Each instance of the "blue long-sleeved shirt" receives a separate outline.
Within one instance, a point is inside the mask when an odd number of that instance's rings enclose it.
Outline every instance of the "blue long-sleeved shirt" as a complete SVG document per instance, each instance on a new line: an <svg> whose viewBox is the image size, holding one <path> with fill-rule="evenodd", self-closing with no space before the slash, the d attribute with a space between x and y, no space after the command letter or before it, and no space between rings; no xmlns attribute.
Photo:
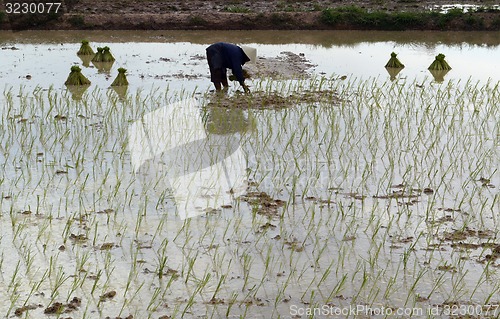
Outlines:
<svg viewBox="0 0 500 319"><path fill-rule="evenodd" d="M231 69L233 74L240 83L243 84L244 78L242 69L242 65L251 60L248 57L240 47L233 44L223 42L219 42L211 45L207 48L207 52L211 50L217 51L220 54L221 58L220 60L216 59L214 62L222 64L220 65L214 65L215 68L227 68Z"/></svg>

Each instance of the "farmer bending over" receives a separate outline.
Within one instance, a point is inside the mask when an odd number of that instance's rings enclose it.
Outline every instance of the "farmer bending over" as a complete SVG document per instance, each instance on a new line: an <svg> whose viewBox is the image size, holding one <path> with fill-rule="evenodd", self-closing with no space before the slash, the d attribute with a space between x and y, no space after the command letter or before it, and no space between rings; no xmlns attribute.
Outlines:
<svg viewBox="0 0 500 319"><path fill-rule="evenodd" d="M233 74L243 88L246 93L249 93L249 88L244 82L244 77L242 67L246 62L255 60L256 50L248 47L240 47L229 43L219 42L209 46L206 50L207 54L207 58L211 75L211 82L213 82L217 91L221 91L221 85L228 89L227 68L231 69Z"/></svg>

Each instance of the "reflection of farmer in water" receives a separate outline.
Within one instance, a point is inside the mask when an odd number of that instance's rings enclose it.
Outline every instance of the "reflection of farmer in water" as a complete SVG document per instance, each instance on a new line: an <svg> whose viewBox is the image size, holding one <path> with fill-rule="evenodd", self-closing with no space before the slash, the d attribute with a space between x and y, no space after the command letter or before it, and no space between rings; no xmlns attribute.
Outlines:
<svg viewBox="0 0 500 319"><path fill-rule="evenodd" d="M204 125L208 134L223 135L239 133L243 133L247 130L248 126L248 121L242 109L238 108L232 109L223 107L213 106L209 103L208 107L205 108L203 117L204 119Z"/></svg>
<svg viewBox="0 0 500 319"><path fill-rule="evenodd" d="M254 62L256 55L256 50L245 46L240 47L229 43L219 42L209 46L206 50L207 54L207 58L211 75L211 80L214 84L217 91L221 91L222 85L226 89L228 88L227 69L231 69L236 79L247 93L249 92L249 88L244 82L245 79L243 74L242 65L249 61Z"/></svg>
<svg viewBox="0 0 500 319"><path fill-rule="evenodd" d="M135 122L129 130L132 163L135 171L140 171L139 178L148 183L154 180L155 189L169 189L175 200L175 204L182 219L193 217L212 209L217 209L224 205L229 204L246 190L246 162L245 155L241 147L241 135L247 130L248 122L243 110L217 107L210 103L200 111L194 98L161 108L146 115L139 121Z"/></svg>

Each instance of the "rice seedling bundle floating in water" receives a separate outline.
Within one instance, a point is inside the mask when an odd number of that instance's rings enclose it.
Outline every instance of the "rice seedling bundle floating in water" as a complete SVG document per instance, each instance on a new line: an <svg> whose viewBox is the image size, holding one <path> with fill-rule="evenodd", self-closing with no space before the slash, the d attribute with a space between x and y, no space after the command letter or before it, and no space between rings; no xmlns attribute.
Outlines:
<svg viewBox="0 0 500 319"><path fill-rule="evenodd" d="M82 40L81 42L81 46L78 52L77 51L77 55L94 55L94 52L92 48L90 47L89 42L88 40Z"/></svg>
<svg viewBox="0 0 500 319"><path fill-rule="evenodd" d="M102 59L101 61L98 62L111 62L115 61L115 59L111 53L109 47L106 46L103 48Z"/></svg>
<svg viewBox="0 0 500 319"><path fill-rule="evenodd" d="M65 83L65 85L74 85L78 86L85 85L90 85L91 83L81 72L81 68L75 65L71 67L71 71Z"/></svg>
<svg viewBox="0 0 500 319"><path fill-rule="evenodd" d="M118 68L118 74L114 81L112 82L111 86L126 86L129 84L128 82L125 74L127 70L124 68Z"/></svg>
<svg viewBox="0 0 500 319"><path fill-rule="evenodd" d="M396 53L392 52L391 54L391 58L390 59L385 66L385 67L394 68L403 68L405 67L399 60Z"/></svg>
<svg viewBox="0 0 500 319"><path fill-rule="evenodd" d="M92 62L102 62L103 54L103 48L101 47L97 47L97 52L94 57L93 56Z"/></svg>
<svg viewBox="0 0 500 319"><path fill-rule="evenodd" d="M431 70L441 71L442 70L451 70L451 68L448 63L444 60L445 56L445 55L440 53L435 57L435 61L430 65L428 69Z"/></svg>

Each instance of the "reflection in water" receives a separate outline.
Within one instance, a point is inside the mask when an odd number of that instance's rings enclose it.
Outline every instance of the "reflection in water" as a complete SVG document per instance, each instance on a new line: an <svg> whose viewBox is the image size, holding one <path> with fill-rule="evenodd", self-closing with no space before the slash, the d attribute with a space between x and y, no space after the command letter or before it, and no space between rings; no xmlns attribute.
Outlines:
<svg viewBox="0 0 500 319"><path fill-rule="evenodd" d="M390 76L390 80L393 81L396 79L397 75L401 72L403 68L397 68L389 67L385 67Z"/></svg>
<svg viewBox="0 0 500 319"><path fill-rule="evenodd" d="M78 56L82 62L82 65L85 67L89 67L90 65L90 63L93 57L92 55L78 55Z"/></svg>
<svg viewBox="0 0 500 319"><path fill-rule="evenodd" d="M245 129L246 123L238 112L217 112L207 115L208 122L206 131L196 100L191 99L163 107L146 115L140 120L133 123L129 129L129 143L133 168L143 182L148 183L153 178L159 178L154 189L164 192L167 188L171 190L181 219L194 217L229 204L246 190L246 161L245 156L240 146L240 136L239 131ZM228 121L233 124L226 125Z"/></svg>
<svg viewBox="0 0 500 319"><path fill-rule="evenodd" d="M224 38L227 42L242 43L278 44L287 44L296 43L316 45L328 48L336 45L353 46L362 42L371 43L390 41L399 44L421 43L432 48L438 45L454 45L462 46L466 44L481 45L491 47L500 45L500 32L465 32L407 31L403 32L383 31L351 31L347 30L323 31L308 31L302 30L278 31L274 30L228 31L183 31L179 30L165 31L144 31L140 30L130 31L87 31L34 31L13 33L9 32L0 32L0 45L7 43L31 43L35 42L60 43L68 42L72 43L79 42L83 38L87 38L95 42L117 43L124 42L160 42L164 43L185 42L199 44L207 44L219 41Z"/></svg>
<svg viewBox="0 0 500 319"><path fill-rule="evenodd" d="M128 86L111 86L112 90L117 94L120 101L125 101L127 97L128 90Z"/></svg>
<svg viewBox="0 0 500 319"><path fill-rule="evenodd" d="M297 32L275 31L249 32L211 32L183 31L155 32L131 31L87 32L34 32L32 33L18 33L11 44L2 44L5 48L15 47L19 50L2 50L0 78L9 78L9 84L15 87L21 84L32 90L38 86L46 88L63 83L67 74L67 66L81 61L74 54L78 48L80 39L88 36L96 45L112 43L115 56L122 66L129 70L127 77L130 82L130 92L140 89L168 86L171 90L185 89L189 91L198 88L205 91L211 83L205 79L210 75L205 63L200 63L199 56L207 46L195 43L217 37L257 46L263 61L271 61L283 51L289 51L296 55L303 53L305 58L315 65L310 71L317 76L336 77L340 75L355 78L375 77L381 80L387 78L387 73L382 68L387 61L387 53L394 51L404 58L406 78L421 81L431 77L426 68L437 53L444 52L455 69L445 80L451 80L470 77L474 80L498 79L498 74L494 72L500 45L495 48L473 45L484 42L491 46L499 44L500 33L487 32L475 33L472 40L470 33L458 32L419 32L415 33L330 31L301 31L299 38ZM115 65L95 64L84 72L94 87L103 88L110 86L110 77ZM250 85L255 85L268 79L256 76ZM10 39L8 34L0 31L0 39ZM401 33L407 37L406 44L400 44ZM23 77L29 73L34 77L27 83ZM266 43L285 43L291 41L285 45L269 45ZM264 71L273 71L274 64ZM278 74L284 73L284 69L277 69ZM474 56L474 66L469 62ZM455 47L449 46L447 42L454 43ZM239 40L233 39L239 35ZM131 45L134 40L138 42Z"/></svg>
<svg viewBox="0 0 500 319"><path fill-rule="evenodd" d="M104 73L108 75L109 75L112 67L114 63L114 61L112 62L96 62L92 61L92 64L98 69L99 73Z"/></svg>
<svg viewBox="0 0 500 319"><path fill-rule="evenodd" d="M208 133L216 135L222 135L238 133L242 133L246 131L248 126L248 122L242 109L238 108L210 107L207 107L204 111L203 117L205 126Z"/></svg>
<svg viewBox="0 0 500 319"><path fill-rule="evenodd" d="M85 92L90 86L91 85L66 85L66 87L71 94L73 100L78 101L82 100L82 98Z"/></svg>
<svg viewBox="0 0 500 319"><path fill-rule="evenodd" d="M433 70L429 69L429 71L432 75L436 83L442 83L444 80L444 78L446 75L450 70Z"/></svg>

